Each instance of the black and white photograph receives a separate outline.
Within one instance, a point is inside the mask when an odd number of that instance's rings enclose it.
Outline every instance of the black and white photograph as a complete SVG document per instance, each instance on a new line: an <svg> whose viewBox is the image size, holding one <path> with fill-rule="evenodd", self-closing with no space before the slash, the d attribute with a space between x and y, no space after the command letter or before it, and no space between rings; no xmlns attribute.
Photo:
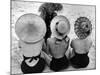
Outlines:
<svg viewBox="0 0 100 75"><path fill-rule="evenodd" d="M23 1L12 0L10 8L11 12L11 16L10 14L11 20L11 46L11 51L10 49L11 55L10 54L11 64L10 66L11 70L11 74L17 74L15 75L22 74L28 74L41 73L60 72L74 71L87 70L91 70L96 69L96 7L97 6L93 5L73 4L65 3L47 2L33 1Z"/></svg>

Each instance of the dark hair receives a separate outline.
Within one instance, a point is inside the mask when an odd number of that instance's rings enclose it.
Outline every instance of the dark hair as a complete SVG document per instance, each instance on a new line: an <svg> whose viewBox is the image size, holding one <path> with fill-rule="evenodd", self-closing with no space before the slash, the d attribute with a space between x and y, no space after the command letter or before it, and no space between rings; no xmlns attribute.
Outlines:
<svg viewBox="0 0 100 75"><path fill-rule="evenodd" d="M47 30L45 37L45 39L46 41L48 37L49 38L51 35L50 24L52 19L56 16L57 16L57 13L54 11L60 11L63 7L61 4L57 3L45 3L41 5L39 9L39 12L41 12L40 16L43 18L46 24Z"/></svg>

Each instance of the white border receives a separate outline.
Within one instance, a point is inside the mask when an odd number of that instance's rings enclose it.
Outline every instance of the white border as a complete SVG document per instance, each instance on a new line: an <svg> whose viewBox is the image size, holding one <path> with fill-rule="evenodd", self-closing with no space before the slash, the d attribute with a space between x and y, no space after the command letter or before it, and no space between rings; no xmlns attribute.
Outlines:
<svg viewBox="0 0 100 75"><path fill-rule="evenodd" d="M1 25L0 30L0 36L1 34L0 39L0 52L1 50L0 55L0 74L3 75L7 75L11 73L9 73L10 71L10 0L0 0L0 11L1 9L0 14L0 25L1 23L0 27ZM94 74L96 75L100 74L99 70L100 68L100 58L99 60L100 56L100 52L99 48L100 49L99 45L100 39L100 30L99 32L100 28L100 24L99 20L100 22L99 16L100 18L100 4L99 0L49 0L51 1L47 0L27 0L30 1L37 1L46 2L44 1L49 2L54 2L63 3L78 4L83 4L88 5L86 4L92 5L96 5L96 41L97 39L96 44L96 60L97 58L96 64L97 62L96 70L79 71L74 71L64 72L60 72L56 73L56 74L58 74L59 75L63 74L67 75L65 74L69 75L67 74L72 75L76 75L74 74L81 75L79 74L84 75L86 75L84 74L89 75L89 74L94 75ZM55 74L55 73L42 73L44 75L48 75L46 74L51 75L49 74L55 75Z"/></svg>

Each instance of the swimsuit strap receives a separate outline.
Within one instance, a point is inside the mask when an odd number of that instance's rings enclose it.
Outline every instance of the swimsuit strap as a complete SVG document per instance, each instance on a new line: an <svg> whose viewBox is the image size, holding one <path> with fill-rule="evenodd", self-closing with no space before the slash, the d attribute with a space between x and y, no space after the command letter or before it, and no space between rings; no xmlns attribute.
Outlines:
<svg viewBox="0 0 100 75"><path fill-rule="evenodd" d="M67 44L69 41L70 40L66 41L66 38L69 36L66 35L63 39Z"/></svg>
<svg viewBox="0 0 100 75"><path fill-rule="evenodd" d="M38 56L34 56L30 58L32 59L28 62L30 62L34 59L37 60L37 58L40 58L40 53Z"/></svg>
<svg viewBox="0 0 100 75"><path fill-rule="evenodd" d="M24 59L24 61L27 59L32 59L28 62L31 62L34 58L36 61L38 57L39 59L41 54L38 55L38 56L26 57L23 55Z"/></svg>

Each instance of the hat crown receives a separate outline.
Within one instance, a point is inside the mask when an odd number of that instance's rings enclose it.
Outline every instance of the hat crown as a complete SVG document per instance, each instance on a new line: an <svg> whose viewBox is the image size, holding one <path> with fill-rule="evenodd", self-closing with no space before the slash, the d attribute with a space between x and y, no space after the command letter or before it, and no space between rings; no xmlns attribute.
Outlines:
<svg viewBox="0 0 100 75"><path fill-rule="evenodd" d="M36 34L34 33L38 31L36 26L35 26L32 24L28 24L27 28L27 32L29 35Z"/></svg>
<svg viewBox="0 0 100 75"><path fill-rule="evenodd" d="M67 32L68 28L68 26L67 26L65 21L62 20L61 22L60 20L57 26L58 32L59 33L65 34Z"/></svg>
<svg viewBox="0 0 100 75"><path fill-rule="evenodd" d="M60 39L67 35L69 33L70 29L70 25L69 21L65 16L59 15L60 16L55 16L51 22L51 26L52 36L57 37L55 38L60 38Z"/></svg>

